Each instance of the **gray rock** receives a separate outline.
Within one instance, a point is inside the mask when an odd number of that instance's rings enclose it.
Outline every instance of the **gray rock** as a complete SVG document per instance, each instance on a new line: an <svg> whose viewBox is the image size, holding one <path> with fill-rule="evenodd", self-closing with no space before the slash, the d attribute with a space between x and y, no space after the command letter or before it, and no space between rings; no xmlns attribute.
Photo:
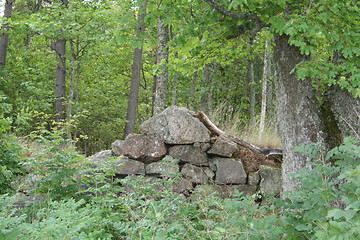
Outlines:
<svg viewBox="0 0 360 240"><path fill-rule="evenodd" d="M209 181L209 179L205 172L202 169L202 168L189 164L185 164L182 169L181 172L184 176L184 177L188 179L192 182L198 184L207 184Z"/></svg>
<svg viewBox="0 0 360 240"><path fill-rule="evenodd" d="M260 181L260 177L259 172L252 172L248 174L248 184L253 186L257 186L258 185Z"/></svg>
<svg viewBox="0 0 360 240"><path fill-rule="evenodd" d="M256 193L257 191L257 186L245 185L236 185L232 186L235 192L235 190L236 190L243 193L243 195L252 195Z"/></svg>
<svg viewBox="0 0 360 240"><path fill-rule="evenodd" d="M244 170L241 160L237 159L223 158L217 157L213 159L216 165L217 169L215 181L215 183L222 184L245 184L247 179L247 175L245 171Z"/></svg>
<svg viewBox="0 0 360 240"><path fill-rule="evenodd" d="M216 161L217 160L213 158L209 158L209 167L211 171L216 172L217 170Z"/></svg>
<svg viewBox="0 0 360 240"><path fill-rule="evenodd" d="M215 173L211 170L209 169L211 168L204 168L203 170L210 180L213 180L215 176Z"/></svg>
<svg viewBox="0 0 360 240"><path fill-rule="evenodd" d="M121 175L126 175L137 174L135 175L145 174L145 164L141 162L127 158L120 158L114 163L114 167L116 171L115 173Z"/></svg>
<svg viewBox="0 0 360 240"><path fill-rule="evenodd" d="M191 190L193 189L193 185L191 181L187 179L181 178L176 181L171 185L170 190L175 193L186 193Z"/></svg>
<svg viewBox="0 0 360 240"><path fill-rule="evenodd" d="M176 145L169 148L169 155L184 162L190 163L194 165L201 166L208 166L209 164L208 158L206 153L204 152L199 148L192 145Z"/></svg>
<svg viewBox="0 0 360 240"><path fill-rule="evenodd" d="M168 144L191 144L197 142L209 142L210 138L208 130L197 118L192 115L192 112L187 109L182 107L173 106L168 108L161 113L152 117L141 124L140 128L143 133L149 135L155 136L161 139Z"/></svg>
<svg viewBox="0 0 360 240"><path fill-rule="evenodd" d="M168 177L172 174L175 174L179 172L180 171L178 163L178 160L175 159L170 156L166 156L165 158L158 162L151 163L146 166L146 174L154 174L158 175L162 177Z"/></svg>
<svg viewBox="0 0 360 240"><path fill-rule="evenodd" d="M201 194L206 196L213 195L214 195L221 198L229 198L233 195L233 191L234 192L232 187L225 185L197 185L195 188L194 193L197 194Z"/></svg>
<svg viewBox="0 0 360 240"><path fill-rule="evenodd" d="M280 169L276 169L272 167L263 165L261 165L260 168L260 175L261 179L260 184L260 191L266 196L277 196L281 193L282 189L282 173Z"/></svg>
<svg viewBox="0 0 360 240"><path fill-rule="evenodd" d="M153 137L145 135L129 134L125 139L122 145L122 150L124 155L132 159L136 159L145 163L149 163L160 160L167 154L167 149L163 141L158 138Z"/></svg>
<svg viewBox="0 0 360 240"><path fill-rule="evenodd" d="M221 136L222 137L217 138L215 142L213 143L211 147L207 152L209 154L211 154L226 157L232 157L234 153L238 152L239 150L236 143L226 138Z"/></svg>
<svg viewBox="0 0 360 240"><path fill-rule="evenodd" d="M93 155L88 158L90 162L91 162L95 163L105 161L109 159L109 158L113 156L111 150L106 150L99 152Z"/></svg>
<svg viewBox="0 0 360 240"><path fill-rule="evenodd" d="M211 147L211 143L207 142L195 142L193 145L196 147L200 148L203 152L207 152Z"/></svg>
<svg viewBox="0 0 360 240"><path fill-rule="evenodd" d="M112 151L114 156L122 156L123 154L122 145L123 147L124 140L117 140L113 142L111 146L112 147Z"/></svg>

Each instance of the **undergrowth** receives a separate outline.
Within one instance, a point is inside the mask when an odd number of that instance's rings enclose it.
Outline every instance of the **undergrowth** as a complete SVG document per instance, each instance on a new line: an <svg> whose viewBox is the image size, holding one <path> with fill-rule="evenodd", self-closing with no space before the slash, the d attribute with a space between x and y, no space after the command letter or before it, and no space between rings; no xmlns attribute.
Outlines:
<svg viewBox="0 0 360 240"><path fill-rule="evenodd" d="M61 134L48 132L44 136L36 138L42 143L37 149L31 149L23 163L28 172L18 186L22 193L1 195L0 200L0 239L158 239L210 239L360 239L359 213L360 175L359 159L360 153L359 142L353 139L346 139L342 145L332 150L324 157L320 154L319 144L300 146L299 151L313 159L313 167L299 172L296 176L302 183L302 187L287 195L284 199L267 199L260 205L254 201L254 196L244 196L239 192L232 198L223 199L215 195L193 194L189 197L173 193L166 186L161 192L157 191L157 185L168 185L180 178L177 173L166 181L160 180L148 182L145 177L116 178L112 163L116 160L112 159L96 164L85 159L62 141Z"/></svg>

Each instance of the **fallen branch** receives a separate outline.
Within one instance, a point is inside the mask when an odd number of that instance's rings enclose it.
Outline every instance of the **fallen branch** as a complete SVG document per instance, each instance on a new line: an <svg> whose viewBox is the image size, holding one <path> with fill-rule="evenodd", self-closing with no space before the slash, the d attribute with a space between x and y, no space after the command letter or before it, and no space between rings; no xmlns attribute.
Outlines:
<svg viewBox="0 0 360 240"><path fill-rule="evenodd" d="M197 117L208 129L213 136L223 136L255 153L268 156L271 155L282 155L282 150L280 149L265 149L245 141L235 136L229 134L225 132L220 129L213 123L211 121L204 112L200 111L195 113L195 117Z"/></svg>

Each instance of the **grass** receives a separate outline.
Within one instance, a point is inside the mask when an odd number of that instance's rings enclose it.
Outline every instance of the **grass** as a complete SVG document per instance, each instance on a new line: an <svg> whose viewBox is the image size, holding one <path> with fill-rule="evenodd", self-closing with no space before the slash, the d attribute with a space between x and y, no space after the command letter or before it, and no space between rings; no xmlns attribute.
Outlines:
<svg viewBox="0 0 360 240"><path fill-rule="evenodd" d="M244 114L239 112L231 113L233 111L229 111L225 103L222 103L217 106L209 115L210 120L214 122L220 129L230 134L245 140L258 146L266 148L281 148L282 146L280 138L277 132L276 123L274 119L268 119L266 123L265 129L261 138L259 138L259 120L257 120L253 123L249 123L248 117Z"/></svg>

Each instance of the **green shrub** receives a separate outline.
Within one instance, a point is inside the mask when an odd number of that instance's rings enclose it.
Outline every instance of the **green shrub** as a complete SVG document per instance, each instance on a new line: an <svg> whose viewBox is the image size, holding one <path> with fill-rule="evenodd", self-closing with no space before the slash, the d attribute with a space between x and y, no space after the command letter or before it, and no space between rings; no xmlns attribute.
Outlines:
<svg viewBox="0 0 360 240"><path fill-rule="evenodd" d="M360 239L360 164L360 150L359 141L347 137L342 145L330 151L323 158L320 144L313 144L305 146L301 146L297 149L313 159L312 169L303 169L295 176L302 184L300 188L288 195L286 199L280 203L283 207L283 211L289 232L289 237L295 239Z"/></svg>
<svg viewBox="0 0 360 240"><path fill-rule="evenodd" d="M74 197L80 186L76 178L79 172L81 164L83 160L83 156L76 152L70 141L63 138L63 132L59 131L55 131L51 132L46 130L42 130L40 135L38 134L32 137L34 147L27 149L30 156L26 159L24 163L29 173L25 180L27 184L32 186L30 194L46 194L51 200L57 200Z"/></svg>
<svg viewBox="0 0 360 240"><path fill-rule="evenodd" d="M23 169L20 163L20 149L17 139L14 135L9 133L10 128L10 119L4 117L4 113L9 112L10 105L0 102L0 194L6 193L12 190L12 182L16 180L18 176L22 174ZM0 96L0 101L4 99Z"/></svg>

